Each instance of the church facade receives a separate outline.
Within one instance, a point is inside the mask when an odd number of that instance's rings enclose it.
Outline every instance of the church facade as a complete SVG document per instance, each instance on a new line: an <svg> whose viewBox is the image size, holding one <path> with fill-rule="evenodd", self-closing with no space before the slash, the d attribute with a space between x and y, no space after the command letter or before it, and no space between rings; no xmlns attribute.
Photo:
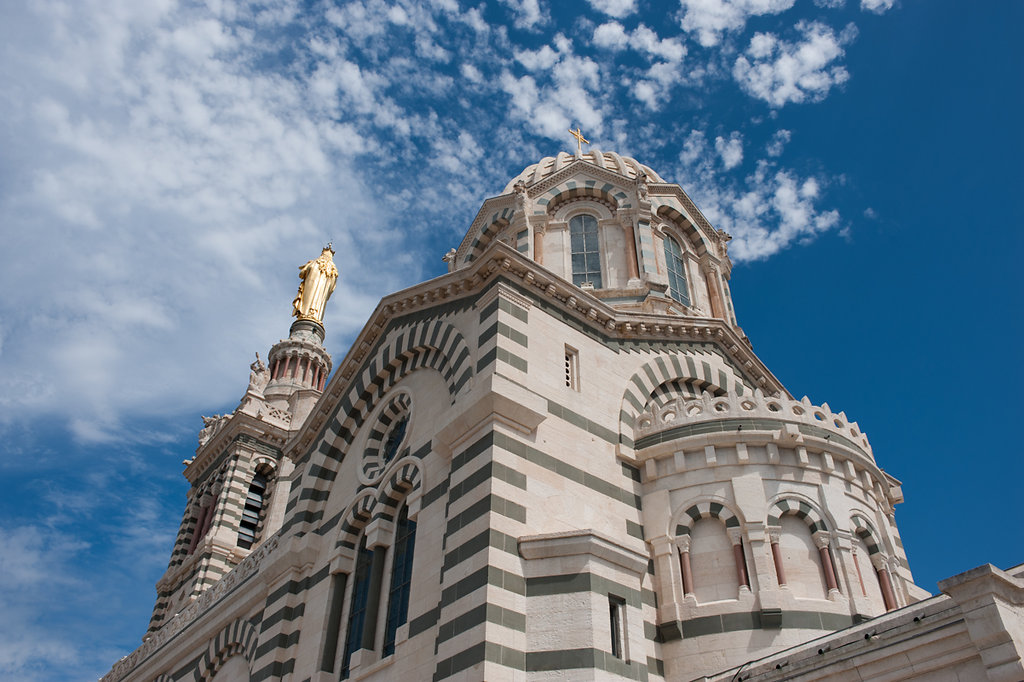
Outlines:
<svg viewBox="0 0 1024 682"><path fill-rule="evenodd" d="M895 520L901 483L880 469L861 427L841 411L794 398L755 354L732 309L727 235L711 226L682 189L633 159L613 153L581 152L545 158L510 181L501 195L485 201L459 247L446 255L449 273L384 298L336 369L323 347L322 307L333 288L329 249L305 266L291 333L252 365L249 387L233 414L208 419L184 474L193 486L143 645L114 666L104 680L527 680L1024 679L1024 571L983 567L944 582L937 597L915 585Z"/></svg>

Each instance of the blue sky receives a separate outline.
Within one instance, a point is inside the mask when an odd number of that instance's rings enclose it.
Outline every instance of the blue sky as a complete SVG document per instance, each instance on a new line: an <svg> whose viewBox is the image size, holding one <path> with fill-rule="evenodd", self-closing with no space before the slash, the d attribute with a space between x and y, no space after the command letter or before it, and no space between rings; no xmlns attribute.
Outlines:
<svg viewBox="0 0 1024 682"><path fill-rule="evenodd" d="M0 469L6 493L0 501L0 678L26 680L95 679L140 642L181 514L186 489L180 462L193 454L201 415L232 410L245 389L250 359L287 333L297 267L333 239L342 276L326 315L329 351L340 358L381 295L442 273L441 254L457 244L480 204L529 163L571 147L567 127L580 125L595 147L631 155L684 187L712 222L734 235L732 289L739 319L759 355L793 393L844 411L867 432L880 465L903 481L906 501L896 512L916 579L923 586L985 562L1004 567L1023 561L1020 490L1021 324L1024 135L1021 131L1024 2L987 2L969 10L951 0L589 0L571 5L537 0L327 3L274 0L265 3L104 0L41 0L0 7L0 235Z"/></svg>

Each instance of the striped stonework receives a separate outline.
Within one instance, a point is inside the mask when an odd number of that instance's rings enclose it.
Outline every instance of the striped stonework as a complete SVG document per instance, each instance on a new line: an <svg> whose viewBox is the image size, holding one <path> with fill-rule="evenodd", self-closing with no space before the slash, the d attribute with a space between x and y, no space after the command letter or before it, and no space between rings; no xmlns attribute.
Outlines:
<svg viewBox="0 0 1024 682"><path fill-rule="evenodd" d="M383 461L382 454L383 442L393 424L410 414L411 398L407 392L399 392L391 398L385 406L376 416L376 422L367 439L367 445L363 453L362 474L366 483L371 484L382 475L387 462ZM396 457L402 457L401 452ZM407 445L404 450L408 450Z"/></svg>
<svg viewBox="0 0 1024 682"><path fill-rule="evenodd" d="M801 519L808 525L812 533L820 531L828 531L827 527L819 512L806 502L792 498L785 498L775 501L770 507L767 522L768 526L775 527L780 526L781 518L784 514L792 514Z"/></svg>
<svg viewBox="0 0 1024 682"><path fill-rule="evenodd" d="M361 372L349 382L350 388L332 411L317 441L319 446L312 448L302 459L304 466L298 470L301 476L293 482L287 509L291 517L285 524L285 530L295 526L299 532L304 532L320 519L316 508L326 495L335 479L339 467L357 432L393 385L412 372L424 368L433 369L440 374L448 388L448 401L453 402L458 394L467 388L473 373L470 350L461 332L445 320L429 319L391 329L371 359L365 363Z"/></svg>
<svg viewBox="0 0 1024 682"><path fill-rule="evenodd" d="M622 398L619 423L620 444L631 449L634 444L634 430L637 416L645 410L652 399L661 400L666 393L680 387L682 391L690 390L697 391L697 396L705 392L715 396L753 394L751 384L718 354L707 350L693 347L671 354L665 353L647 362L631 376Z"/></svg>
<svg viewBox="0 0 1024 682"><path fill-rule="evenodd" d="M478 236L469 244L468 253L464 256L463 263L470 263L481 254L498 234L509 225L513 217L514 211L513 207L507 207L493 213L488 220L480 226Z"/></svg>
<svg viewBox="0 0 1024 682"><path fill-rule="evenodd" d="M678 515L675 527L675 536L691 535L693 524L704 518L715 518L723 522L727 528L739 528L741 524L739 518L728 507L717 501L704 501L687 508Z"/></svg>
<svg viewBox="0 0 1024 682"><path fill-rule="evenodd" d="M236 655L244 656L251 667L256 653L256 645L258 637L258 631L252 624L243 619L238 619L221 630L213 639L195 669L195 682L209 682L223 665L232 657Z"/></svg>
<svg viewBox="0 0 1024 682"><path fill-rule="evenodd" d="M698 257L704 256L709 250L708 244L704 236L682 211L682 207L674 197L658 197L653 200L659 204L655 211L658 216L674 225L681 234L685 235L691 247Z"/></svg>

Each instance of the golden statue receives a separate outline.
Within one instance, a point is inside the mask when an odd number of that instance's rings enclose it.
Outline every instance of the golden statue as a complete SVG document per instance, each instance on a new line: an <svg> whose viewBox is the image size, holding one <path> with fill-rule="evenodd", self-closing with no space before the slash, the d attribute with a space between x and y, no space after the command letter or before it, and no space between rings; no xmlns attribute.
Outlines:
<svg viewBox="0 0 1024 682"><path fill-rule="evenodd" d="M325 304L330 297L335 287L338 275L338 271L333 262L334 249L329 243L318 258L309 261L304 265L300 267L300 284L297 295L293 302L293 315L301 320L306 319L322 323Z"/></svg>

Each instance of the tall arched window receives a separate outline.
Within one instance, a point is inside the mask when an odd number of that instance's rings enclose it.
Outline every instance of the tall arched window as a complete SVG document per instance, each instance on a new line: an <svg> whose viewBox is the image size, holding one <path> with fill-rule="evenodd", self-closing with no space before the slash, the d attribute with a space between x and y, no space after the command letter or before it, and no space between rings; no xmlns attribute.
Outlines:
<svg viewBox="0 0 1024 682"><path fill-rule="evenodd" d="M396 538L394 547L387 616L383 650L383 656L394 654L397 629L407 621L415 543L416 522L408 518L408 507L404 505L398 519L396 526Z"/></svg>
<svg viewBox="0 0 1024 682"><path fill-rule="evenodd" d="M361 540L356 560L355 575L353 584L347 631L341 669L341 679L346 679L350 672L350 665L352 654L363 647L364 633L364 628L369 600L371 577L371 566L373 562L373 550L367 548L365 534Z"/></svg>
<svg viewBox="0 0 1024 682"><path fill-rule="evenodd" d="M572 217L569 222L571 245L572 271L573 284L579 286L585 283L589 283L595 288L602 288L601 267L600 263L601 259L598 235L598 227L596 218L590 215L584 214Z"/></svg>
<svg viewBox="0 0 1024 682"><path fill-rule="evenodd" d="M681 247L673 238L666 235L663 241L664 245L665 259L668 273L669 291L671 297L685 305L690 305L683 259Z"/></svg>

